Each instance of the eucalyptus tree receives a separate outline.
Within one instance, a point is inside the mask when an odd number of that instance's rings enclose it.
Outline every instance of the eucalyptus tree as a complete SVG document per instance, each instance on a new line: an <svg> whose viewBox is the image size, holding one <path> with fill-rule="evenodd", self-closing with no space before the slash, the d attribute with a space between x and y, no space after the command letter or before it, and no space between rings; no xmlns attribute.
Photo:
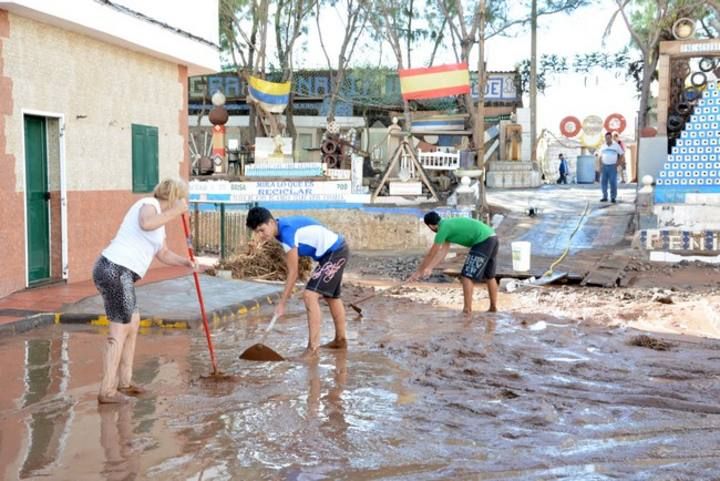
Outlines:
<svg viewBox="0 0 720 481"><path fill-rule="evenodd" d="M358 42L363 36L368 25L369 13L362 0L327 0L323 2L319 0L316 4L316 23L320 44L328 66L331 88L329 102L326 117L328 122L334 120L338 97L357 46ZM328 7L341 9L345 23L343 30L344 34L340 43L340 48L335 65L330 57L323 34L323 26L321 22L321 7ZM336 38L331 40L335 42Z"/></svg>

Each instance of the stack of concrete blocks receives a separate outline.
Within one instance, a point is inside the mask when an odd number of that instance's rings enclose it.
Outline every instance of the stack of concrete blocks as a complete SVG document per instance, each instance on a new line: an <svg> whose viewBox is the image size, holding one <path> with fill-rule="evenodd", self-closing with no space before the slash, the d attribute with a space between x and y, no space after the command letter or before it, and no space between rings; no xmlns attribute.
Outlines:
<svg viewBox="0 0 720 481"><path fill-rule="evenodd" d="M638 234L641 247L650 250L662 250L689 253L702 252L706 254L720 252L720 93L717 82L709 82L685 127L658 175L654 195L654 212L658 228L640 230Z"/></svg>

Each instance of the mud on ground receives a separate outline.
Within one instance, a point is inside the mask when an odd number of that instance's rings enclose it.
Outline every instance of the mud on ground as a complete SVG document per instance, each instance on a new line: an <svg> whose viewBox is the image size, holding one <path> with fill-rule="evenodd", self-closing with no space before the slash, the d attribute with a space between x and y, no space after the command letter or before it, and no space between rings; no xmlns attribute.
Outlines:
<svg viewBox="0 0 720 481"><path fill-rule="evenodd" d="M127 408L98 407L95 398L100 372L103 331L88 327L49 327L0 341L2 391L0 395L0 478L5 479L310 480L468 480L667 481L716 479L720 429L720 342L706 337L717 321L720 294L715 290L548 287L500 295L501 314L487 314L485 289L476 289L476 313L468 318L460 312L462 296L457 282L415 284L365 302L361 319L348 310L349 351L323 351L316 363L255 363L237 359L243 349L259 341L271 312L256 312L237 323L212 326L219 367L238 382L208 383L200 377L210 369L203 332L144 332L138 341L135 378L151 392ZM296 298L265 342L284 355L300 354L306 343L306 323L303 305ZM369 288L349 285L343 291L348 303L371 292ZM324 310L323 341L334 333L328 312Z"/></svg>

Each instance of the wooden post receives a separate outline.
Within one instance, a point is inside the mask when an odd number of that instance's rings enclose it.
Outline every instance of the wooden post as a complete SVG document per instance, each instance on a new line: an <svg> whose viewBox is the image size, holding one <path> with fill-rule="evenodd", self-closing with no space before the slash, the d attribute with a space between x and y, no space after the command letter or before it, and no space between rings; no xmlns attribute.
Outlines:
<svg viewBox="0 0 720 481"><path fill-rule="evenodd" d="M535 146L537 134L536 114L537 112L537 0L532 0L531 9L531 53L529 94L530 108L530 160L536 161L536 146Z"/></svg>
<svg viewBox="0 0 720 481"><path fill-rule="evenodd" d="M480 0L480 14L479 19L480 23L478 31L478 73L477 84L478 92L477 115L475 124L477 144L476 146L476 165L481 169L485 169L484 156L485 151L484 146L484 101L485 79L484 44L485 20L485 0Z"/></svg>
<svg viewBox="0 0 720 481"><path fill-rule="evenodd" d="M482 174L478 179L479 195L477 210L480 217L484 219L484 215L489 211L486 198L485 179L485 126L484 119L485 111L484 107L485 77L484 41L486 14L486 0L479 0L479 7L480 11L479 20L480 24L478 30L478 99L476 125L476 138L478 139L476 163Z"/></svg>

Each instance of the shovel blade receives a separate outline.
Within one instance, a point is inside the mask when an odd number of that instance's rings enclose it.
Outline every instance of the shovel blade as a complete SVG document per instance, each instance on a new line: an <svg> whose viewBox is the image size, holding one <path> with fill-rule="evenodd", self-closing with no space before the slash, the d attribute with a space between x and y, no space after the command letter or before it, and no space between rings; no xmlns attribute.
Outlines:
<svg viewBox="0 0 720 481"><path fill-rule="evenodd" d="M540 286L550 284L566 277L567 277L568 273L566 272L552 272L552 273L544 275L532 282L533 285Z"/></svg>
<svg viewBox="0 0 720 481"><path fill-rule="evenodd" d="M281 361L285 360L285 358L269 347L263 344L258 343L251 346L244 351L239 357L245 360L266 362Z"/></svg>

